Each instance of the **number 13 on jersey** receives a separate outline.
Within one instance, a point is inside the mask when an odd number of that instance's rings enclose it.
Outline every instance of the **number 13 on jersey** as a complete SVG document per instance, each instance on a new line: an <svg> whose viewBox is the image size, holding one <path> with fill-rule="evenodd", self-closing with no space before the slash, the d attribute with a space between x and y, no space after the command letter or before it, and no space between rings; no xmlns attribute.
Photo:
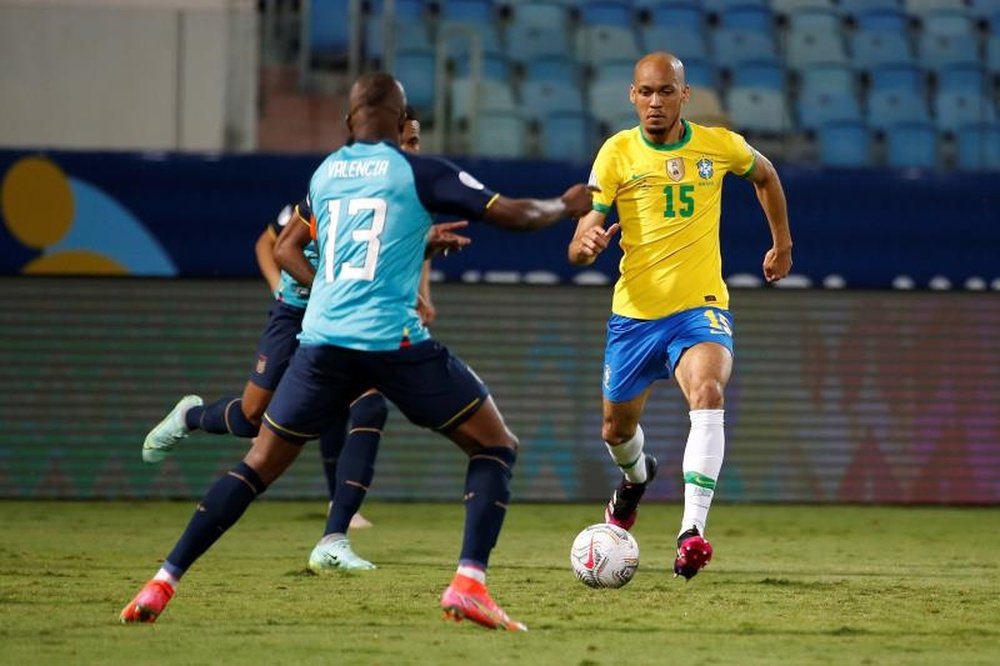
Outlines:
<svg viewBox="0 0 1000 666"><path fill-rule="evenodd" d="M368 211L372 212L372 226L365 229L356 229L351 232L351 241L367 244L364 263L360 266L355 266L345 260L342 264L338 273L335 269L335 261L337 254L336 233L341 220L342 199L329 200L327 208L330 219L327 234L327 239L324 258L325 268L324 277L327 282L332 282L336 279L373 281L375 275L381 243L379 237L384 228L387 210L386 200L379 198L359 198L347 200L347 215L352 216Z"/></svg>

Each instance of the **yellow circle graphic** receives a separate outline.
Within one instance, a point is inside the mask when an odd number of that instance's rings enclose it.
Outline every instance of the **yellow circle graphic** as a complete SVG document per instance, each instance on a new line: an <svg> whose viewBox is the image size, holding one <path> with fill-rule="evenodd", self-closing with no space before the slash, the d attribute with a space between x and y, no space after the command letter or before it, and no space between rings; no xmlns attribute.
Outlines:
<svg viewBox="0 0 1000 666"><path fill-rule="evenodd" d="M50 160L43 157L30 157L19 160L7 172L0 187L0 203L7 228L25 246L36 249L42 249L61 240L72 226L74 213L74 202L69 180L60 167Z"/></svg>

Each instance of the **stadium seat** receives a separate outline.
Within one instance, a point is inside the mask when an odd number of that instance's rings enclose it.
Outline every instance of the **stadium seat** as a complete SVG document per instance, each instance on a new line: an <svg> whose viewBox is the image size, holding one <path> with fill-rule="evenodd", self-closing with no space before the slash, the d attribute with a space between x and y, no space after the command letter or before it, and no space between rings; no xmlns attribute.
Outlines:
<svg viewBox="0 0 1000 666"><path fill-rule="evenodd" d="M913 64L885 64L873 67L869 72L871 90L894 91L898 90L920 94L924 89L924 73Z"/></svg>
<svg viewBox="0 0 1000 666"><path fill-rule="evenodd" d="M472 138L472 144L476 155L493 157L514 158L519 158L524 156L526 152L527 134L525 121L514 111L485 111L477 117L475 134Z"/></svg>
<svg viewBox="0 0 1000 666"><path fill-rule="evenodd" d="M977 65L969 63L945 66L937 73L937 91L958 91L976 94L985 94L987 90L986 85L986 74L983 68Z"/></svg>
<svg viewBox="0 0 1000 666"><path fill-rule="evenodd" d="M933 126L927 123L901 123L890 127L886 131L887 162L888 166L896 168L934 168L939 166L937 152L938 136Z"/></svg>
<svg viewBox="0 0 1000 666"><path fill-rule="evenodd" d="M496 81L507 82L511 79L509 64L503 54L498 52L483 52L481 59L481 78ZM474 59L471 53L465 52L453 57L455 77L469 77L473 75L472 71Z"/></svg>
<svg viewBox="0 0 1000 666"><path fill-rule="evenodd" d="M834 0L771 0L771 8L775 13L787 16L796 11L810 9L835 9L836 7Z"/></svg>
<svg viewBox="0 0 1000 666"><path fill-rule="evenodd" d="M506 51L511 62L525 64L542 57L557 56L570 52L570 45L568 33L564 29L525 24L514 23L508 26L506 34L506 42L509 46Z"/></svg>
<svg viewBox="0 0 1000 666"><path fill-rule="evenodd" d="M971 17L976 20L987 22L994 22L996 18L1000 17L1000 0L969 0L969 6L968 10ZM993 27L994 33L997 33L997 27Z"/></svg>
<svg viewBox="0 0 1000 666"><path fill-rule="evenodd" d="M704 37L700 32L692 31L678 31L671 28L654 24L640 28L640 39L644 52L663 50L673 53L683 61L692 58L703 60L708 59L708 48Z"/></svg>
<svg viewBox="0 0 1000 666"><path fill-rule="evenodd" d="M597 64L593 70L593 80L600 82L616 82L627 85L632 82L635 61L630 59L626 60L619 59L617 60L611 60Z"/></svg>
<svg viewBox="0 0 1000 666"><path fill-rule="evenodd" d="M703 0L703 5L706 11L721 17L722 14L729 11L734 7L755 5L770 8L770 4L768 0Z"/></svg>
<svg viewBox="0 0 1000 666"><path fill-rule="evenodd" d="M825 9L809 8L795 10L789 14L788 19L789 26L793 30L810 30L839 32L841 28L841 16L832 8Z"/></svg>
<svg viewBox="0 0 1000 666"><path fill-rule="evenodd" d="M986 46L986 55L985 64L988 71L995 76L1000 73L1000 35L992 35L987 39Z"/></svg>
<svg viewBox="0 0 1000 666"><path fill-rule="evenodd" d="M398 20L405 20L413 22L423 19L427 8L424 0L394 0L393 7L393 11L394 17ZM385 8L385 0L370 0L370 15L382 18ZM324 4L337 4L327 2ZM325 0L317 0L322 3Z"/></svg>
<svg viewBox="0 0 1000 666"><path fill-rule="evenodd" d="M544 159L565 160L577 162L589 162L594 156L594 139L596 132L594 120L580 109L573 111L555 111L546 114L540 125L540 154Z"/></svg>
<svg viewBox="0 0 1000 666"><path fill-rule="evenodd" d="M634 111L620 112L609 117L606 122L607 128L607 134L613 134L625 130L630 129L638 125L638 119Z"/></svg>
<svg viewBox="0 0 1000 666"><path fill-rule="evenodd" d="M759 61L770 61L779 62L774 41L770 36L756 32L720 29L713 32L711 36L716 65L728 69L734 68L738 63L752 60Z"/></svg>
<svg viewBox="0 0 1000 666"><path fill-rule="evenodd" d="M525 68L525 80L567 82L573 84L577 84L579 71L577 64L571 59L564 55L540 57L527 62Z"/></svg>
<svg viewBox="0 0 1000 666"><path fill-rule="evenodd" d="M731 122L723 107L720 99L715 90L692 85L689 102L684 107L684 117L700 125L729 127Z"/></svg>
<svg viewBox="0 0 1000 666"><path fill-rule="evenodd" d="M909 43L904 35L893 32L863 32L859 31L852 36L852 54L855 65L862 69L868 69L887 64L905 64L914 62Z"/></svg>
<svg viewBox="0 0 1000 666"><path fill-rule="evenodd" d="M686 82L692 86L713 87L717 84L714 70L709 61L691 58L684 61Z"/></svg>
<svg viewBox="0 0 1000 666"><path fill-rule="evenodd" d="M930 11L922 17L923 33L928 34L954 36L966 38L974 38L974 25L969 15L963 11L947 10Z"/></svg>
<svg viewBox="0 0 1000 666"><path fill-rule="evenodd" d="M493 26L486 26L481 29L477 29L473 32L463 30L456 32L449 31L444 33L443 39L445 43L449 60L457 66L461 66L471 58L473 47L473 40L478 37L480 47L484 56L498 62L503 62L505 69L507 60L497 31ZM441 31L439 30L437 42L442 41ZM451 23L450 26L458 26L462 24ZM495 63L491 66L496 67Z"/></svg>
<svg viewBox="0 0 1000 666"><path fill-rule="evenodd" d="M836 121L848 121L859 122L862 118L857 96L854 92L843 92L810 91L800 97L798 105L799 125L807 131L816 131L824 123Z"/></svg>
<svg viewBox="0 0 1000 666"><path fill-rule="evenodd" d="M455 22L468 24L487 25L491 23L494 13L493 0L442 0L437 3L440 10L440 19L445 22Z"/></svg>
<svg viewBox="0 0 1000 666"><path fill-rule="evenodd" d="M582 112L586 109L586 103L582 92L577 86L565 81L540 81L526 80L521 84L520 93L520 98L525 101L522 109L525 119L537 122L541 122L544 117L550 114L557 113L563 114L567 113Z"/></svg>
<svg viewBox="0 0 1000 666"><path fill-rule="evenodd" d="M995 124L975 124L961 126L956 133L957 145L957 166L964 170L1000 170L1000 127Z"/></svg>
<svg viewBox="0 0 1000 666"><path fill-rule="evenodd" d="M918 123L929 124L930 118L926 101L923 96L908 90L873 88L868 98L867 111L867 122L874 129L885 132L890 126L906 123Z"/></svg>
<svg viewBox="0 0 1000 666"><path fill-rule="evenodd" d="M830 93L844 93L857 94L857 84L855 72L848 66L844 64L828 63L820 63L807 66L800 71L800 95L806 95L823 92Z"/></svg>
<svg viewBox="0 0 1000 666"><path fill-rule="evenodd" d="M432 43L429 37L425 23L421 21L415 22L406 22L398 18L393 21L393 38L396 51L407 49L432 49ZM385 26L382 20L368 19L365 25L365 35L364 52L366 57L380 61L384 56L384 34Z"/></svg>
<svg viewBox="0 0 1000 666"><path fill-rule="evenodd" d="M500 81L481 81L478 95L472 78L454 78L449 83L449 117L453 127L460 127L467 123L472 113L495 112L511 112L518 108L513 89L508 83Z"/></svg>
<svg viewBox="0 0 1000 666"><path fill-rule="evenodd" d="M634 113L628 98L629 86L628 82L612 81L606 82L595 82L589 87L588 94L589 103L588 108L591 114L598 120L606 124L612 124L615 118L625 112Z"/></svg>
<svg viewBox="0 0 1000 666"><path fill-rule="evenodd" d="M855 121L835 121L822 124L818 131L819 158L822 165L830 167L847 168L867 167L871 162L871 134L867 126L863 123Z"/></svg>
<svg viewBox="0 0 1000 666"><path fill-rule="evenodd" d="M706 17L700 6L693 2L661 2L650 8L649 12L650 22L652 26L663 28L678 32L701 34L705 27Z"/></svg>
<svg viewBox="0 0 1000 666"><path fill-rule="evenodd" d="M632 9L630 3L625 0L594 0L583 5L580 10L580 21L583 26L601 27L614 27L631 30L633 22Z"/></svg>
<svg viewBox="0 0 1000 666"><path fill-rule="evenodd" d="M579 61L592 65L610 59L630 58L636 61L640 56L637 40L634 32L629 28L599 26L597 27L582 27L577 30L575 49Z"/></svg>
<svg viewBox="0 0 1000 666"><path fill-rule="evenodd" d="M308 54L311 62L321 65L327 65L341 61L346 61L350 42L350 23L344 20L343 8L334 3L313 0L307 4L308 20L302 24L307 30L305 37L308 44Z"/></svg>
<svg viewBox="0 0 1000 666"><path fill-rule="evenodd" d="M783 66L777 62L768 60L764 61L755 61L738 62L732 69L732 85L740 87L747 87L764 88L783 92L786 88L785 73Z"/></svg>
<svg viewBox="0 0 1000 666"><path fill-rule="evenodd" d="M726 106L733 126L737 131L775 135L780 135L791 129L790 115L787 108L784 93L770 89L731 87L726 96Z"/></svg>
<svg viewBox="0 0 1000 666"><path fill-rule="evenodd" d="M882 34L891 34L904 37L911 20L899 9L892 7L879 7L860 11L854 16L856 29L860 31Z"/></svg>
<svg viewBox="0 0 1000 666"><path fill-rule="evenodd" d="M567 7L554 2L537 1L519 3L511 8L511 25L522 25L567 30L571 22L571 13Z"/></svg>
<svg viewBox="0 0 1000 666"><path fill-rule="evenodd" d="M396 53L395 66L395 76L404 85L407 92L407 100L422 117L430 117L433 111L435 92L435 55L433 50L427 49L401 49Z"/></svg>
<svg viewBox="0 0 1000 666"><path fill-rule="evenodd" d="M848 63L843 42L839 34L826 31L803 30L801 31L790 31L788 35L786 58L788 66L793 69L800 69L811 64L826 63Z"/></svg>
<svg viewBox="0 0 1000 666"><path fill-rule="evenodd" d="M775 18L769 7L761 5L747 5L740 4L730 7L720 15L719 20L721 29L761 33L773 39Z"/></svg>
<svg viewBox="0 0 1000 666"><path fill-rule="evenodd" d="M920 64L932 70L938 70L945 66L963 63L978 63L979 59L976 41L966 37L929 34L925 33L920 36L918 54Z"/></svg>
<svg viewBox="0 0 1000 666"><path fill-rule="evenodd" d="M981 123L993 122L995 118L991 100L981 94L958 91L940 91L933 97L933 104L935 115L935 123L939 130L947 132L955 132L960 126Z"/></svg>
<svg viewBox="0 0 1000 666"><path fill-rule="evenodd" d="M965 11L965 4L964 0L905 0L905 9L908 14L923 17L929 13L940 10L946 10Z"/></svg>

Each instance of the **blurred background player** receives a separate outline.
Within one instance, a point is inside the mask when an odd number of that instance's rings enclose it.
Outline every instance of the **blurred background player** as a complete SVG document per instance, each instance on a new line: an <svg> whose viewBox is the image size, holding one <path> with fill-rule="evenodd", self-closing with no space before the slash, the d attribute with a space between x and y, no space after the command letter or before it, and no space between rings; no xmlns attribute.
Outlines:
<svg viewBox="0 0 1000 666"><path fill-rule="evenodd" d="M570 261L581 266L591 263L620 228L623 253L608 326L603 382L603 438L613 459L625 475L606 508L606 521L629 530L635 521L639 501L656 472L656 460L644 451L644 437L639 421L654 381L674 376L689 406L691 426L683 457L685 504L673 572L690 580L711 558L712 546L702 537L724 454L724 390L732 370L732 324L726 284L722 278L719 236L722 182L726 173L734 173L752 182L772 233L773 246L764 254L763 273L769 283L785 277L792 266L791 242L784 191L772 163L737 134L723 128L708 128L683 120L680 114L690 95L681 61L669 53L656 52L637 61L628 97L638 113L639 126L616 133L604 143L594 162L590 183L601 188L594 198L594 211L580 220L568 251ZM619 223L603 228L612 203L618 207Z"/></svg>
<svg viewBox="0 0 1000 666"><path fill-rule="evenodd" d="M373 386L391 400L412 423L441 432L469 455L465 491L465 533L457 572L442 596L441 607L455 620L466 618L489 628L525 630L494 602L485 585L488 558L499 537L510 495L509 485L518 442L506 425L487 388L467 366L432 338L416 314L414 304L426 236L432 224L431 211L483 219L504 228L527 231L544 228L566 217L578 217L591 209L591 189L579 183L555 199L510 199L491 192L474 178L445 161L404 154L395 147L405 116L405 96L399 83L387 73L365 73L351 88L348 126L357 141L330 154L313 176L309 198L316 210L314 232L320 257L313 291L306 310L301 341L265 415L265 424L245 458L211 486L162 568L121 612L122 622L153 622L164 609L185 572L296 459L304 442L329 428L335 409Z"/></svg>
<svg viewBox="0 0 1000 666"><path fill-rule="evenodd" d="M157 464L171 454L176 444L194 430L252 438L258 432L261 418L298 342L298 336L310 289L312 273L298 281L280 266L275 256L276 241L290 221L299 218L294 204L288 204L266 228L255 243L255 253L260 270L275 297L265 330L259 342L254 367L241 397L227 396L205 406L198 395L184 396L167 417L147 434L143 449L143 460ZM318 572L333 569L372 569L374 564L356 555L346 535L350 527L368 527L372 524L358 512L373 478L374 464L387 414L386 401L376 392L368 392L350 404L349 415L336 422L319 437L319 446L330 499L327 521L323 536L310 555L309 567ZM418 297L418 311L425 324L429 324L436 314L430 298L429 257L424 264ZM409 106L400 141L402 149L416 153L420 151L420 123ZM317 257L313 247L305 244L296 250L313 271Z"/></svg>

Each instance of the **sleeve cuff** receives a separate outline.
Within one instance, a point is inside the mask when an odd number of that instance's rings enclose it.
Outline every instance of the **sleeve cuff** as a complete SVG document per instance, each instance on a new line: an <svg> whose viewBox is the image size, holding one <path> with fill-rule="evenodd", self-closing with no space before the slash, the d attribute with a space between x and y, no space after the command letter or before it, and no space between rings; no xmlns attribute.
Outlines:
<svg viewBox="0 0 1000 666"><path fill-rule="evenodd" d="M593 209L606 214L611 211L611 205L602 204L602 203L595 202L591 205Z"/></svg>

